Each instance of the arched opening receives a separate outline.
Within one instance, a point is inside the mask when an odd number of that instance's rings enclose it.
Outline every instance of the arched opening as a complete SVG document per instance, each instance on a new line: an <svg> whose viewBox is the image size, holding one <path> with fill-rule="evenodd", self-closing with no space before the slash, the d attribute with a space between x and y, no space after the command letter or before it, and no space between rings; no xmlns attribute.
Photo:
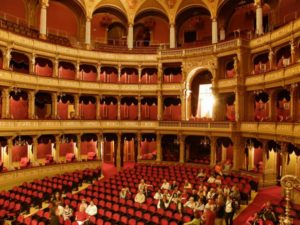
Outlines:
<svg viewBox="0 0 300 225"><path fill-rule="evenodd" d="M28 136L17 136L17 137L13 139L13 146L11 151L12 156L12 160L14 167L20 168L22 169L30 166L32 162L32 144L33 142L32 137Z"/></svg>
<svg viewBox="0 0 300 225"><path fill-rule="evenodd" d="M282 89L284 90L279 91L277 95L276 102L276 111L277 117L276 115L277 121L281 122L286 121L290 121L291 119L291 111L290 106L291 100L290 91L286 89Z"/></svg>
<svg viewBox="0 0 300 225"><path fill-rule="evenodd" d="M0 69L3 69L3 54L1 50L0 53Z"/></svg>
<svg viewBox="0 0 300 225"><path fill-rule="evenodd" d="M95 120L96 118L96 98L92 96L89 96L81 95L79 99L79 115L81 119L88 120Z"/></svg>
<svg viewBox="0 0 300 225"><path fill-rule="evenodd" d="M76 156L78 156L78 143L77 136L73 134L63 134L60 138L60 148L59 146L60 151L59 153L60 161L71 162L72 162L76 160Z"/></svg>
<svg viewBox="0 0 300 225"><path fill-rule="evenodd" d="M125 26L121 23L118 22L114 22L108 26L107 37L107 44L111 45L126 46L127 42L127 30Z"/></svg>
<svg viewBox="0 0 300 225"><path fill-rule="evenodd" d="M290 45L286 45L279 49L276 53L277 65L277 69L281 69L282 68L290 65L291 63L291 47Z"/></svg>
<svg viewBox="0 0 300 225"><path fill-rule="evenodd" d="M211 36L212 32L211 25L211 16L209 10L203 7L199 6L190 6L192 7L187 7L183 10L177 14L176 18L177 38L178 46L185 47L205 45L211 43Z"/></svg>
<svg viewBox="0 0 300 225"><path fill-rule="evenodd" d="M134 21L134 36L135 46L151 46L155 45L156 46L160 44L161 43L168 43L169 41L169 32L164 32L169 29L169 20L167 16L162 12L154 9L147 9L137 14Z"/></svg>
<svg viewBox="0 0 300 225"><path fill-rule="evenodd" d="M10 115L12 119L20 119L20 120L24 119L28 119L28 95L25 91L18 89L16 89L10 92L9 107L10 111Z"/></svg>
<svg viewBox="0 0 300 225"><path fill-rule="evenodd" d="M124 67L126 68L122 68L121 71L120 83L131 84L137 84L139 82L138 71L136 68Z"/></svg>
<svg viewBox="0 0 300 225"><path fill-rule="evenodd" d="M144 84L156 84L158 82L157 69L158 68L143 68L141 74L141 83Z"/></svg>
<svg viewBox="0 0 300 225"><path fill-rule="evenodd" d="M26 17L26 5L25 7L26 1L22 0L15 0L13 3L9 0L2 0L1 2L1 6L0 13L3 15L0 17L6 18L6 20L16 23L20 23L27 24Z"/></svg>
<svg viewBox="0 0 300 225"><path fill-rule="evenodd" d="M50 119L52 114L52 99L51 94L43 92L39 92L35 94L35 114L38 119Z"/></svg>
<svg viewBox="0 0 300 225"><path fill-rule="evenodd" d="M14 52L14 50L11 54L10 65L9 65L11 70L17 72L21 73L25 73L28 74L29 72L29 61L28 56L24 54L19 52Z"/></svg>
<svg viewBox="0 0 300 225"><path fill-rule="evenodd" d="M140 159L143 160L156 160L157 154L157 147L156 138L156 134L146 133L144 134L142 134L141 141L141 154Z"/></svg>
<svg viewBox="0 0 300 225"><path fill-rule="evenodd" d="M141 101L141 120L157 120L157 109L158 111L157 102L157 98L155 97L144 97Z"/></svg>
<svg viewBox="0 0 300 225"><path fill-rule="evenodd" d="M115 67L103 66L105 67L101 67L100 80L101 83L118 83L118 71Z"/></svg>
<svg viewBox="0 0 300 225"><path fill-rule="evenodd" d="M210 151L211 153L210 139L206 136L187 136L185 140L185 161L188 162L198 163L203 164L207 164L207 166L210 162Z"/></svg>
<svg viewBox="0 0 300 225"><path fill-rule="evenodd" d="M121 139L121 166L123 167L125 163L129 163L136 162L137 150L137 146L136 135L132 133L123 133Z"/></svg>
<svg viewBox="0 0 300 225"><path fill-rule="evenodd" d="M163 120L172 121L180 121L181 119L181 102L180 98L176 97L166 97L163 102L163 106L164 110L163 113Z"/></svg>
<svg viewBox="0 0 300 225"><path fill-rule="evenodd" d="M1 149L0 156L0 172L4 172L8 170L7 166L9 163L8 153L7 138L5 137L0 137L0 151Z"/></svg>
<svg viewBox="0 0 300 225"><path fill-rule="evenodd" d="M52 77L53 75L53 65L52 61L46 58L38 57L36 57L35 62L35 74L39 76Z"/></svg>
<svg viewBox="0 0 300 225"><path fill-rule="evenodd" d="M178 162L179 160L179 141L177 136L175 135L163 135L161 141L162 155L163 161L174 161Z"/></svg>
<svg viewBox="0 0 300 225"><path fill-rule="evenodd" d="M227 162L231 164L232 166L233 160L233 143L230 138L226 137L219 137L217 140L216 158L216 163L220 163Z"/></svg>
<svg viewBox="0 0 300 225"><path fill-rule="evenodd" d="M257 74L264 73L270 70L269 53L267 52L265 53L260 54L256 56L255 56L253 60L253 64L254 68L253 69L252 74Z"/></svg>
<svg viewBox="0 0 300 225"><path fill-rule="evenodd" d="M254 93L254 120L257 121L266 121L270 120L269 113L270 108L269 97L268 93L267 93L263 91L259 91Z"/></svg>
<svg viewBox="0 0 300 225"><path fill-rule="evenodd" d="M102 120L117 120L118 114L118 107L117 103L118 103L117 99L115 97L107 96L105 97L103 97L100 101L100 115Z"/></svg>
<svg viewBox="0 0 300 225"><path fill-rule="evenodd" d="M52 135L42 135L38 138L37 153L37 158L40 163L45 163L45 165L47 165L55 163L56 152L55 151L55 142L56 140L54 136Z"/></svg>
<svg viewBox="0 0 300 225"><path fill-rule="evenodd" d="M126 27L128 23L126 14L118 8L111 7L107 6L101 6L94 11L91 23L91 36L94 43L96 43L96 47L101 47L101 44L120 45L125 46L127 42L126 38L127 36L127 27Z"/></svg>
<svg viewBox="0 0 300 225"><path fill-rule="evenodd" d="M60 94L57 98L57 110L58 118L64 120L71 119L75 119L75 113L74 98L72 95L64 94Z"/></svg>
<svg viewBox="0 0 300 225"><path fill-rule="evenodd" d="M121 100L121 110L120 114L121 116L121 120L137 120L138 118L138 100L134 97L123 97Z"/></svg>
<svg viewBox="0 0 300 225"><path fill-rule="evenodd" d="M276 166L276 178L280 180L283 174L282 168L284 161L283 163L283 158L281 152L281 145L275 141L273 140L271 140L267 142L267 148L265 149L266 153L266 159L265 164L273 165L275 164Z"/></svg>
<svg viewBox="0 0 300 225"><path fill-rule="evenodd" d="M60 61L62 62L59 62L58 70L58 74L59 78L67 79L70 80L75 80L76 76L76 70L74 64L70 62L66 62Z"/></svg>
<svg viewBox="0 0 300 225"><path fill-rule="evenodd" d="M226 115L225 117L227 121L235 121L235 95L236 94L232 93L228 95L227 95L225 99L226 107Z"/></svg>
<svg viewBox="0 0 300 225"><path fill-rule="evenodd" d="M164 69L163 74L163 82L166 83L181 83L182 81L182 74L181 63L168 63L163 65Z"/></svg>
<svg viewBox="0 0 300 225"><path fill-rule="evenodd" d="M246 170L249 171L262 173L263 171L264 166L263 163L263 146L261 142L254 138L250 138L246 140L245 153L245 160Z"/></svg>
<svg viewBox="0 0 300 225"><path fill-rule="evenodd" d="M80 75L79 79L85 81L97 81L97 68L94 66L85 64L81 64L80 67Z"/></svg>
<svg viewBox="0 0 300 225"><path fill-rule="evenodd" d="M115 166L116 164L117 139L118 138L116 134L110 133L105 133L103 136L103 154L102 152L103 158L103 162L108 163L113 163Z"/></svg>
<svg viewBox="0 0 300 225"><path fill-rule="evenodd" d="M86 133L82 135L81 136L81 142L80 149L81 157L84 159L90 160L94 160L97 159L97 155L98 151L97 150L98 142L98 138L96 134L92 133Z"/></svg>
<svg viewBox="0 0 300 225"><path fill-rule="evenodd" d="M193 79L191 85L191 119L198 121L210 121L212 118L214 99L211 88L212 86L211 82L212 76L210 72L206 70L207 71L202 71L197 74Z"/></svg>

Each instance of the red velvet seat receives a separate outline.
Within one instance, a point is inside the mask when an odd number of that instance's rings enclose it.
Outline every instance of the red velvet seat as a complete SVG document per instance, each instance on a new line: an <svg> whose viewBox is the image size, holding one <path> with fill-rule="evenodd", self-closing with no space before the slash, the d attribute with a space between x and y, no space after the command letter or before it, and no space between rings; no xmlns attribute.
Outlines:
<svg viewBox="0 0 300 225"><path fill-rule="evenodd" d="M94 152L88 152L87 155L87 160L95 160L96 158L96 153Z"/></svg>
<svg viewBox="0 0 300 225"><path fill-rule="evenodd" d="M73 162L75 159L75 154L73 153L67 153L66 156L66 162Z"/></svg>

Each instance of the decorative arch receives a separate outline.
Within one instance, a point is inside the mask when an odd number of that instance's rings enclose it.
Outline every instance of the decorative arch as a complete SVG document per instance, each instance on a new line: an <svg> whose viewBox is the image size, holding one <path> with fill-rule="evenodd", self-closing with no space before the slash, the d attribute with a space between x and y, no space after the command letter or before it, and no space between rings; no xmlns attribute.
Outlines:
<svg viewBox="0 0 300 225"><path fill-rule="evenodd" d="M186 82L186 90L189 91L191 90L191 83L195 77L196 76L200 73L206 71L207 71L212 74L214 73L212 72L211 68L203 67L196 67L192 69L187 73Z"/></svg>

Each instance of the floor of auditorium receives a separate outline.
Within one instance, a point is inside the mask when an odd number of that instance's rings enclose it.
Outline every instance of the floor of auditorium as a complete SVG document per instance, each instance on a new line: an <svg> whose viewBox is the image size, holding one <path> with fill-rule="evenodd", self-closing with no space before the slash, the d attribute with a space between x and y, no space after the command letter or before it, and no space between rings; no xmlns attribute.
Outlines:
<svg viewBox="0 0 300 225"><path fill-rule="evenodd" d="M237 225L244 224L247 219L261 208L261 207L266 201L277 202L275 201L280 201L281 197L281 188L278 186L272 186L270 187L260 188L258 192L257 193L253 191L252 190L251 196L251 200L250 200L248 205L241 205L241 207L237 214L235 215L234 220L234 225ZM118 172L116 168L113 164L105 163L103 163L102 168L102 173L104 177L109 177L114 175ZM30 208L30 213L26 215L23 215L26 217L37 213L40 209L34 208ZM74 194L82 190L87 188L87 187L92 184L83 183L83 185L78 189L80 190L72 192ZM134 163L125 163L123 168L129 168L134 166ZM45 202L41 205L43 209L48 207L49 203ZM11 221L7 221L7 224L11 225Z"/></svg>

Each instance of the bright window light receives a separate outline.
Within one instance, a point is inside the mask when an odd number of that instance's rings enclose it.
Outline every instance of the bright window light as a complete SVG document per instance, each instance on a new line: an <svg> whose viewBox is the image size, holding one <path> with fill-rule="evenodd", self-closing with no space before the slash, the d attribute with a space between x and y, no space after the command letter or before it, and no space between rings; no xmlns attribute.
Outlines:
<svg viewBox="0 0 300 225"><path fill-rule="evenodd" d="M211 90L212 84L200 84L199 87L198 103L197 110L197 117L200 118L212 118L212 113L214 101L214 97Z"/></svg>

